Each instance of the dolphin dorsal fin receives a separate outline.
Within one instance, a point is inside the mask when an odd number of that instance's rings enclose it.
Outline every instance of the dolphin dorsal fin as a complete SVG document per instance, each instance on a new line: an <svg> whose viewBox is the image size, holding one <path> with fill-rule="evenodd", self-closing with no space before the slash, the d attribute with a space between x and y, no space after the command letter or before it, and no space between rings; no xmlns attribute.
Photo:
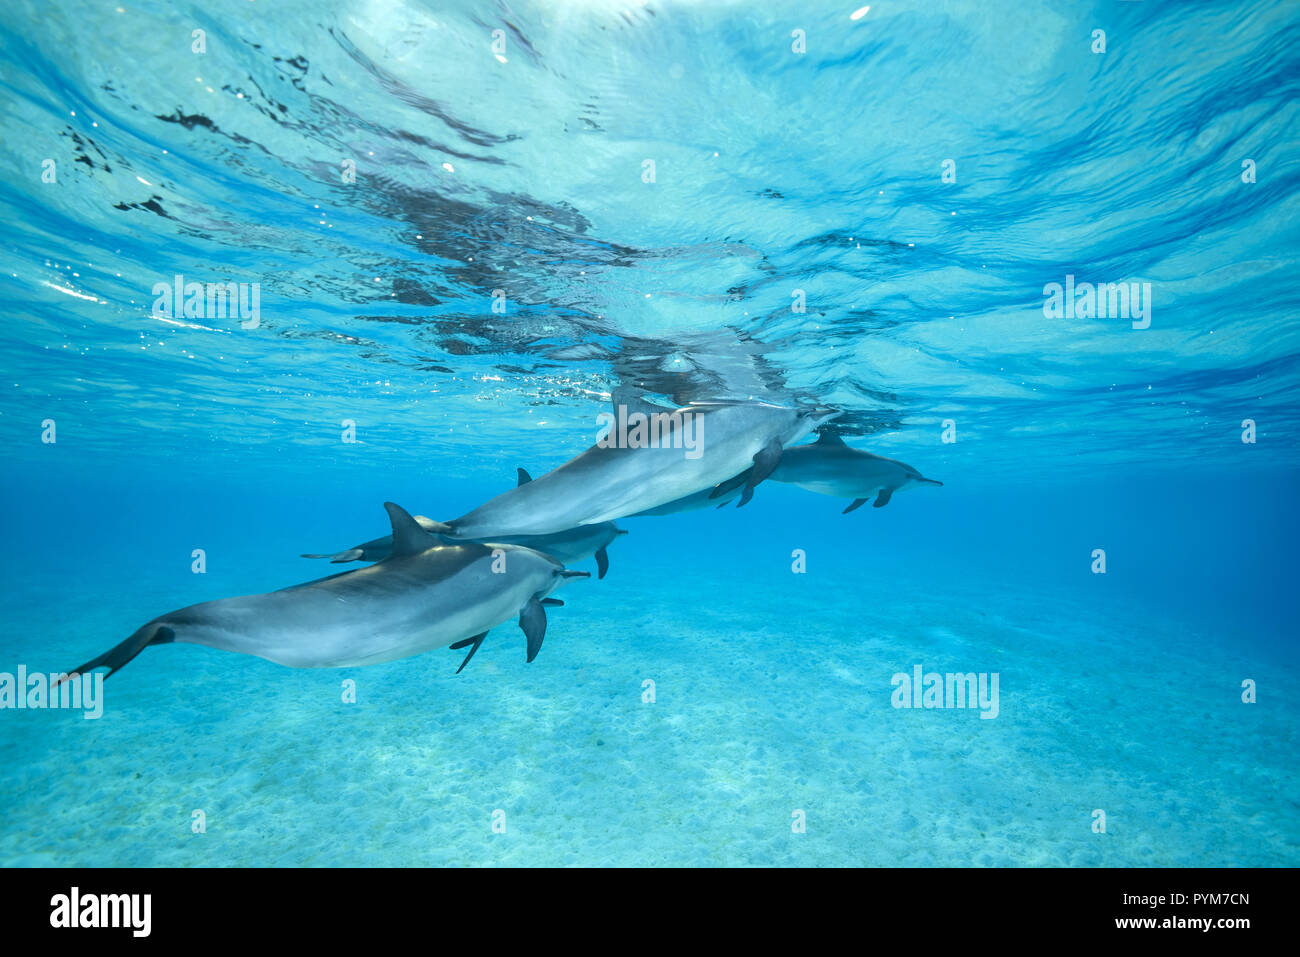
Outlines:
<svg viewBox="0 0 1300 957"><path fill-rule="evenodd" d="M401 507L391 502L385 502L384 506L388 513L392 527L392 545L391 558L398 558L422 552L440 543L432 534L420 526L412 516Z"/></svg>
<svg viewBox="0 0 1300 957"><path fill-rule="evenodd" d="M531 475L524 468L517 468L518 478L517 486L522 486L532 481Z"/></svg>
<svg viewBox="0 0 1300 957"><path fill-rule="evenodd" d="M819 432L817 441L815 444L821 446L844 446L847 444L843 440L838 431L832 427L823 427Z"/></svg>

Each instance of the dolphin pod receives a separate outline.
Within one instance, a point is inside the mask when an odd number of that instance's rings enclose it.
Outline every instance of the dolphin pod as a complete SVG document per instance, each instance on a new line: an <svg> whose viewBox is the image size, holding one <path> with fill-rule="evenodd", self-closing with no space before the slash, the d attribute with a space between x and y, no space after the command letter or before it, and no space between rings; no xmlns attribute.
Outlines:
<svg viewBox="0 0 1300 957"><path fill-rule="evenodd" d="M527 661L532 662L542 645L547 622L544 604L562 604L548 596L569 577L589 577L589 573L572 571L550 556L516 545L443 544L396 504L385 503L392 526L390 555L372 565L270 593L203 602L157 617L109 651L75 669L74 676L106 665L110 676L151 645L185 642L256 656L291 667L352 667L396 660L448 645L456 649L472 646L461 667L465 666L491 629L517 616L526 640Z"/></svg>
<svg viewBox="0 0 1300 957"><path fill-rule="evenodd" d="M552 556L567 566L595 555L599 578L604 579L609 567L607 547L619 535L627 533L610 522L604 522L593 525L581 526L550 535L532 535L502 536L495 539L495 543L520 545ZM328 558L334 563L357 561L376 562L388 557L393 539L390 534L340 552L330 554L308 553L300 557L316 559ZM418 514L414 520L423 528L449 544L455 543L454 539L443 537L447 530L446 525ZM532 480L528 472L520 467L518 471L518 484L522 485Z"/></svg>
<svg viewBox="0 0 1300 957"><path fill-rule="evenodd" d="M624 531L612 523L621 517L661 515L750 500L757 485L769 478L822 494L852 498L847 514L875 495L875 508L888 503L893 492L923 484L943 485L901 462L851 448L831 429L823 429L816 443L791 445L840 413L833 410L802 411L761 402L700 402L670 410L642 401L616 401L622 428L627 407L662 426L653 445L604 440L535 481L521 468L518 485L452 522L438 522L385 502L392 533L336 554L303 556L373 564L274 592L204 602L156 617L110 650L79 667L62 680L105 666L111 676L151 645L183 642L253 655L291 667L349 667L393 661L441 647L469 649L457 672L469 663L490 630L516 616L525 635L527 662L535 659L547 629L545 606L564 604L549 595L569 578L591 576L565 567L595 554L601 579L609 568L606 547Z"/></svg>
<svg viewBox="0 0 1300 957"><path fill-rule="evenodd" d="M540 478L503 493L465 515L446 523L450 539L465 541L492 539L513 535L548 535L645 512L709 490L716 498L724 484L742 478L739 506L748 503L755 487L777 467L785 448L839 413L833 410L802 411L761 402L697 402L671 411L644 402L633 412L659 429L659 440L651 445L604 440Z"/></svg>
<svg viewBox="0 0 1300 957"><path fill-rule="evenodd" d="M814 443L787 449L770 477L773 481L792 484L816 493L854 499L844 510L844 514L854 511L875 495L874 507L878 508L888 504L894 492L923 485L942 486L942 482L924 477L916 469L902 462L852 448L833 430L825 429Z"/></svg>

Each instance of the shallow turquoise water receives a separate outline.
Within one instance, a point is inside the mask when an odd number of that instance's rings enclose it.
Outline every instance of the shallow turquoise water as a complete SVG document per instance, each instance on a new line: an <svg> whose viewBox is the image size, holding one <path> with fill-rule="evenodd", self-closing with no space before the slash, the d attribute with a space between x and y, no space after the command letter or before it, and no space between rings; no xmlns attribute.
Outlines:
<svg viewBox="0 0 1300 957"><path fill-rule="evenodd" d="M1297 405L1297 18L1295 5L883 3L851 21L852 4L665 4L431 8L405 3L275 4L7 6L0 16L0 201L10 233L0 253L2 493L0 672L73 668L170 608L286 586L337 570L296 556L339 549L385 532L382 501L451 519L513 484L517 466L540 475L587 448L615 385L676 400L755 397L838 408L850 444L904 460L945 483L842 516L846 502L767 482L744 507L623 521L607 578L568 583L535 662L513 622L497 627L462 675L448 650L369 668L297 670L189 644L151 648L106 684L102 719L56 710L0 710L0 863L8 865L1289 865L1300 863L1300 658L1296 655ZM1152 283L1151 324L1045 315L1043 288L1068 276ZM892 678L923 671L999 674L999 711L894 708ZM260 320L156 314L154 286L179 274L199 281L259 283ZM1107 53L1088 49L1095 28L1107 29Z"/></svg>
<svg viewBox="0 0 1300 957"><path fill-rule="evenodd" d="M538 660L525 664L522 637L511 623L499 628L461 676L449 651L362 669L300 671L190 645L152 648L106 685L106 714L94 722L60 711L7 711L0 763L7 803L0 853L12 864L521 864L1289 865L1297 859L1295 743L1297 667L1289 631L1294 599L1267 594L1268 572L1251 566L1234 573L1167 552L1179 523L1197 519L1201 497L1148 510L1150 539L1122 534L1133 518L1112 486L1097 507L1069 516L1070 487L1026 502L1017 490L944 488L924 507L919 492L864 515L839 516L839 504L776 488L741 509L636 521L612 551L609 577L567 585ZM11 591L7 654L38 667L68 668L166 607L305 579L296 551L320 536L307 514L320 508L260 482L244 500L232 494L207 506L208 575L189 572L190 489L170 502L153 485L113 500L139 509L82 524L98 531L51 567L27 559L4 564ZM891 708L891 676L919 664L930 670L1000 673L1000 714ZM43 513L64 495L30 492L18 539L37 551ZM1119 559L1105 577L1090 574L1086 535L1101 528ZM1239 702L1241 679L1259 682L1260 704ZM807 549L808 573L791 574L790 552ZM357 680L357 703L341 702L342 678ZM1107 811L1107 834L1092 834L1091 813ZM357 530L374 528L374 508L357 510ZM205 835L189 830L195 808L208 815ZM1222 560L1246 562L1265 536ZM807 813L806 834L790 833L794 810ZM506 834L491 832L494 810L507 812ZM329 518L349 542L350 515ZM655 703L642 701L644 680L655 681ZM1094 511L1118 513L1109 527Z"/></svg>

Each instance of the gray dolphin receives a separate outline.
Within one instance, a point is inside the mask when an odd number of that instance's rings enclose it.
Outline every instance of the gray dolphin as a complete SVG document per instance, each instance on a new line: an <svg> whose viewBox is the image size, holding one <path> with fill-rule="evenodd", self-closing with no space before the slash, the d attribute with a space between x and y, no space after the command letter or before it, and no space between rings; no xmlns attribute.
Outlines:
<svg viewBox="0 0 1300 957"><path fill-rule="evenodd" d="M876 496L873 506L878 508L888 504L894 492L923 485L942 486L942 482L924 477L914 468L902 462L849 447L834 430L827 429L822 431L816 443L786 449L780 463L770 477L774 481L796 485L807 490L830 496L853 498L853 502L844 509L844 515L858 508L872 496Z"/></svg>
<svg viewBox="0 0 1300 957"><path fill-rule="evenodd" d="M494 549L480 544L443 545L396 504L385 503L393 527L391 555L379 563L270 593L215 600L186 607L151 620L121 644L74 670L73 675L108 666L110 676L152 644L187 642L260 657L291 667L351 667L397 660L440 647L473 645L462 669L490 629L517 615L526 639L528 661L535 659L546 632L545 604L562 604L546 597L569 577L589 577L589 573L570 571L553 558L520 546L498 545L505 553L494 557Z"/></svg>
<svg viewBox="0 0 1300 957"><path fill-rule="evenodd" d="M550 535L505 536L495 539L496 543L520 545L549 555L568 566L594 555L597 562L598 578L603 580L609 568L607 546L626 531L609 522L583 526ZM346 550L333 554L308 553L300 557L316 559L328 558L334 563L357 561L376 562L388 557L391 550L392 535L378 538ZM415 521L424 529L440 537L447 531L447 525L417 514ZM522 485L532 480L529 473L521 467L518 471L518 484ZM455 539L445 538L446 543L457 543Z"/></svg>
<svg viewBox="0 0 1300 957"><path fill-rule="evenodd" d="M733 501L741 492L741 488L747 480L749 474L747 469L745 473L717 486L708 488L652 508L643 510L627 517L632 518L666 516L710 507L721 508Z"/></svg>
<svg viewBox="0 0 1300 957"><path fill-rule="evenodd" d="M720 495L719 485L746 473L738 505L748 502L755 486L768 476L780 460L783 448L839 413L832 410L803 411L760 402L722 401L693 403L675 410L619 400L613 418L620 427L620 435L612 441L606 439L542 477L500 495L447 525L454 540L497 540L500 536L544 535L633 515L709 489ZM624 426L634 431L648 423L661 434L657 444L623 442Z"/></svg>

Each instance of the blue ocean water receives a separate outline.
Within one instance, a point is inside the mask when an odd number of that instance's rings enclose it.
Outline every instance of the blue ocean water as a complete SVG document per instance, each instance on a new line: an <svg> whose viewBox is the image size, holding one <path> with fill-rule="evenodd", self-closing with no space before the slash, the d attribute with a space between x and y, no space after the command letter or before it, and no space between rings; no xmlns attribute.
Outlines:
<svg viewBox="0 0 1300 957"><path fill-rule="evenodd" d="M368 668L298 670L189 644L151 648L105 684L102 718L54 709L0 709L0 863L8 865L1297 865L1299 861L1297 567L1300 10L1295 3L1023 2L825 3L521 3L307 2L123 3L7 3L0 15L0 199L8 234L0 250L2 503L0 673L65 671L110 648L156 615L203 600L274 590L338 570L298 554L337 550L386 532L383 501L447 520L513 485L517 466L540 476L590 446L615 386L678 401L751 398L842 409L837 425L852 446L900 459L944 482L844 516L845 501L766 481L747 506L622 521L607 577L567 584L535 662L513 622L498 627L463 674L448 650ZM999 675L997 717L966 709L896 707L895 676L929 672ZM1053 314L1051 285L1136 287L1128 315ZM244 314L164 301L180 282L245 284Z"/></svg>

